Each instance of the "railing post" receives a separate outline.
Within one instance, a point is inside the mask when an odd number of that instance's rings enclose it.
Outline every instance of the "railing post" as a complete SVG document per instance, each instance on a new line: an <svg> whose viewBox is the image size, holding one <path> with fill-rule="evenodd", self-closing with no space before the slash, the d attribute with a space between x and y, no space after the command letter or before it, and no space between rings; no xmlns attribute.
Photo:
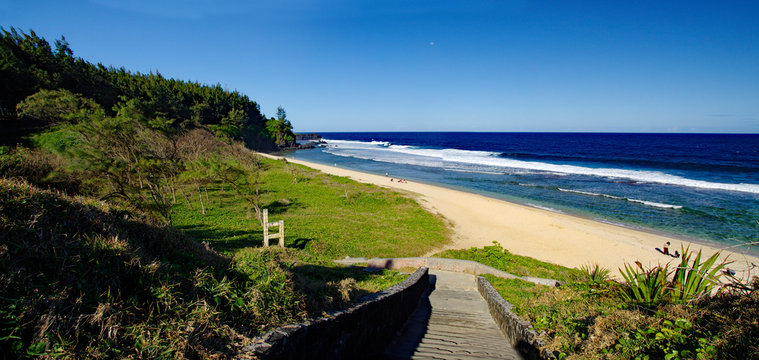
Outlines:
<svg viewBox="0 0 759 360"><path fill-rule="evenodd" d="M284 220L280 220L276 222L269 223L268 218L268 209L263 209L263 219L262 223L263 231L263 246L268 248L269 244L269 239L274 238L279 238L278 246L284 247ZM269 226L279 226L278 233L270 235L269 232Z"/></svg>

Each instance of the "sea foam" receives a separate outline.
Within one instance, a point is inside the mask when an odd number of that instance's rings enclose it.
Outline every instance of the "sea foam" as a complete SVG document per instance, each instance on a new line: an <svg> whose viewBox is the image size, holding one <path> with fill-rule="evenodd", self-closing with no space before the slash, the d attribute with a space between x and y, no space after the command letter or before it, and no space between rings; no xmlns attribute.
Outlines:
<svg viewBox="0 0 759 360"><path fill-rule="evenodd" d="M668 209L680 209L684 206L674 205L650 201L631 198L624 197L605 194L574 190L568 189L558 188L559 191L579 194L591 196L595 196L614 199L618 200L627 201L638 203L649 206Z"/></svg>
<svg viewBox="0 0 759 360"><path fill-rule="evenodd" d="M500 153L495 152L454 149L434 149L392 144L388 142L378 141L367 142L325 139L328 147L326 151L334 155L394 163L456 169L460 171L487 172L503 172L512 173L516 170L545 173L556 176L567 175L578 175L622 179L643 183L655 183L705 189L731 191L759 194L759 184L713 182L688 178L660 171L623 169L602 167L597 168L573 165L519 160L499 157ZM646 203L642 200L629 199L629 201L641 202L647 205L663 207L668 204ZM488 170L472 168L472 165L489 167Z"/></svg>

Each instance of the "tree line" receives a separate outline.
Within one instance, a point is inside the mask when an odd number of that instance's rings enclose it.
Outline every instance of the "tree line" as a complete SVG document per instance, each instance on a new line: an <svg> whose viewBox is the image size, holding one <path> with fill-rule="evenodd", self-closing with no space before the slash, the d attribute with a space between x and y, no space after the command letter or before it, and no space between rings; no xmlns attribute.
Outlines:
<svg viewBox="0 0 759 360"><path fill-rule="evenodd" d="M211 86L193 82L165 78L159 73L143 74L92 63L76 57L65 37L55 41L53 46L34 32L25 33L12 27L8 31L0 27L0 118L6 133L19 135L14 139L59 123L67 116L79 121L90 121L94 117L114 116L127 110L142 124L164 132L183 133L194 128L204 128L218 135L243 141L249 148L266 151L294 145L295 141L291 123L286 119L284 109L279 107L277 117L267 118L262 114L258 104L239 92L224 90L219 84Z"/></svg>

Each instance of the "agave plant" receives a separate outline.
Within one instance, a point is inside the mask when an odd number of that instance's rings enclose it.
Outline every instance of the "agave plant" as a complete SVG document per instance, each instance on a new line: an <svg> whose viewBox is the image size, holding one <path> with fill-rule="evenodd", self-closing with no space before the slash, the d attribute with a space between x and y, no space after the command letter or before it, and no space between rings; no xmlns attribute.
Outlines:
<svg viewBox="0 0 759 360"><path fill-rule="evenodd" d="M609 279L610 271L609 269L602 267L596 263L592 264L582 265L579 269L581 273L580 278L583 281L591 283L603 283Z"/></svg>
<svg viewBox="0 0 759 360"><path fill-rule="evenodd" d="M668 295L667 280L667 276L669 272L668 265L654 267L648 270L644 269L641 263L636 261L637 268L626 264L623 272L620 268L621 274L626 282L626 286L621 288L620 294L625 301L639 304L648 307L653 307L658 304L665 301Z"/></svg>
<svg viewBox="0 0 759 360"><path fill-rule="evenodd" d="M683 249L681 246L682 254L681 263L675 270L672 282L672 299L677 302L689 302L710 294L715 285L719 284L719 278L721 275L721 270L728 264L727 260L715 265L720 254L719 252L714 254L703 262L701 262L702 253L700 249L691 263L690 260L693 254L688 248Z"/></svg>

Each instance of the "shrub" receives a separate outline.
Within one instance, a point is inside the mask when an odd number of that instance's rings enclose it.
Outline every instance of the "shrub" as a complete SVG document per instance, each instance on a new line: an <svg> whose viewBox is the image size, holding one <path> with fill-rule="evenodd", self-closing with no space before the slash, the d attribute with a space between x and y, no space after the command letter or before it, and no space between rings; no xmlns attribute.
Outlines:
<svg viewBox="0 0 759 360"><path fill-rule="evenodd" d="M596 263L594 264L582 265L579 269L580 271L576 278L579 281L591 283L601 283L605 282L609 280L610 270L602 267Z"/></svg>
<svg viewBox="0 0 759 360"><path fill-rule="evenodd" d="M668 266L658 266L645 270L640 262L636 262L637 269L626 263L624 271L620 271L623 277L626 282L626 286L621 288L620 295L625 301L642 305L651 308L664 302L668 295L667 282Z"/></svg>
<svg viewBox="0 0 759 360"><path fill-rule="evenodd" d="M678 302L690 302L694 300L710 294L715 285L719 283L720 272L727 264L727 262L723 262L715 266L719 253L714 254L702 263L701 258L702 253L699 249L691 265L690 260L693 253L687 248L682 250L682 256L680 264L675 271L673 279L672 290L672 300Z"/></svg>
<svg viewBox="0 0 759 360"><path fill-rule="evenodd" d="M11 178L24 179L30 183L42 188L53 188L71 194L79 194L83 192L85 187L81 179L76 172L66 169L62 160L59 156L42 150L22 148L22 147L13 150L8 150L6 154L0 154L0 176L6 178Z"/></svg>

